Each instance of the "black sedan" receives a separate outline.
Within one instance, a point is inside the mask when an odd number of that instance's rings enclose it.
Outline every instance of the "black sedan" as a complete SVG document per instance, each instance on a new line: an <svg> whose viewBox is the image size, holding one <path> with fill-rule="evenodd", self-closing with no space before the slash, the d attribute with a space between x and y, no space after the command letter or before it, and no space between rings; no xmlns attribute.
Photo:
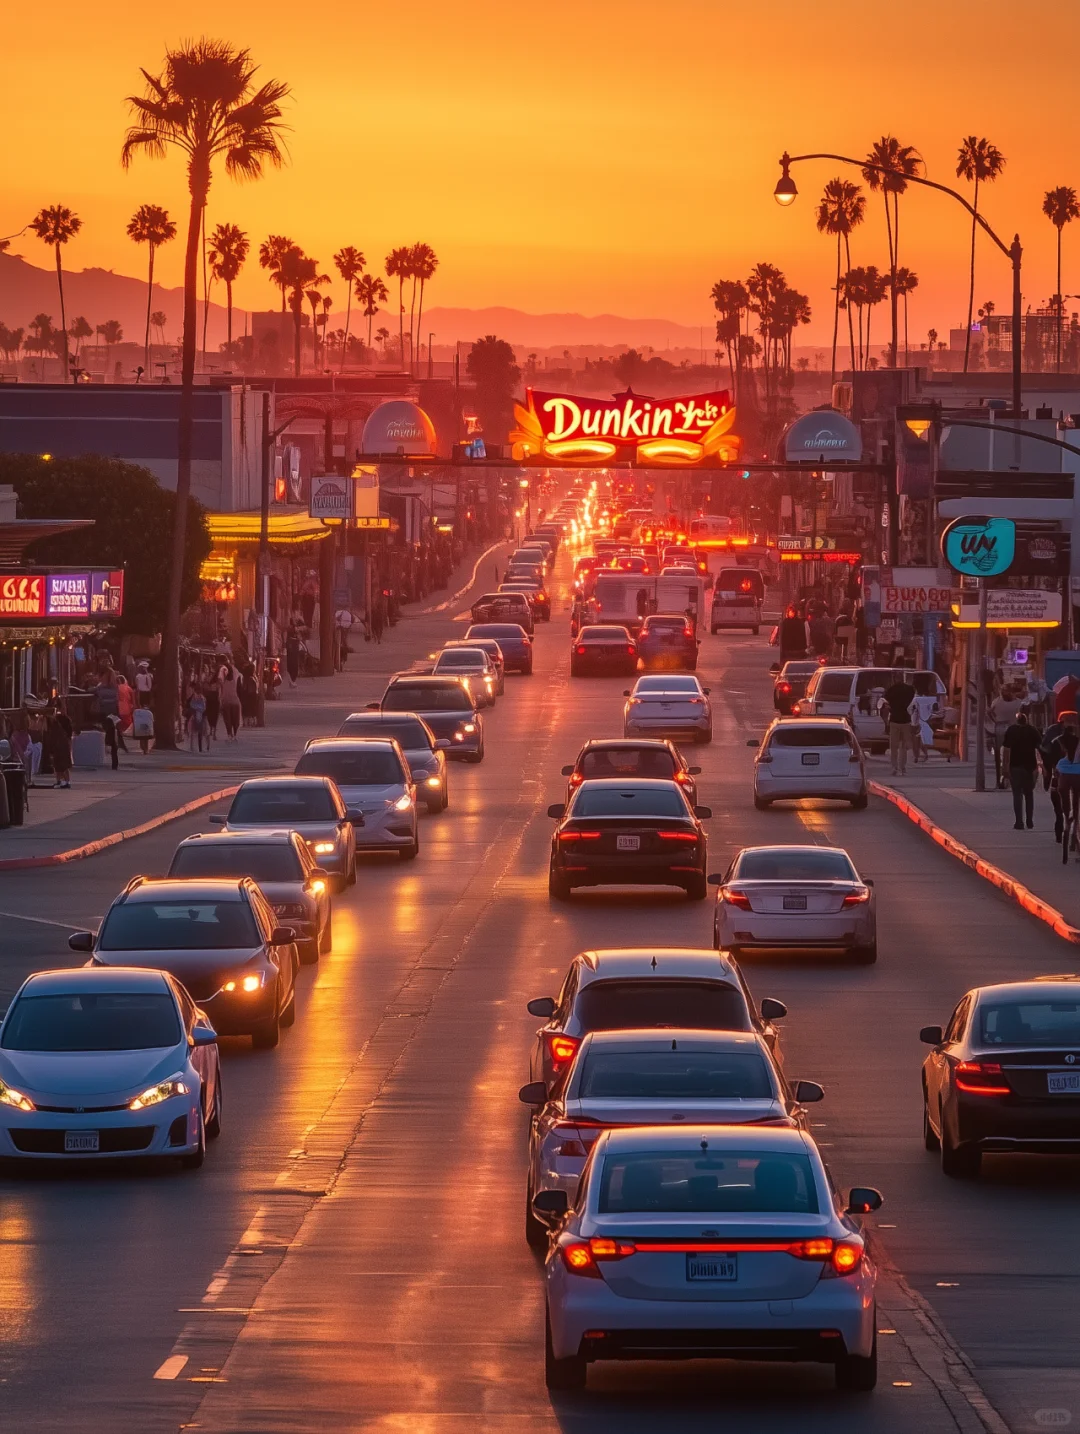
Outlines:
<svg viewBox="0 0 1080 1434"><path fill-rule="evenodd" d="M638 653L644 671L696 671L698 659L699 645L693 624L682 614L655 613L646 617L637 637Z"/></svg>
<svg viewBox="0 0 1080 1434"><path fill-rule="evenodd" d="M487 623L473 623L467 630L464 641L468 642L475 639L494 640L498 645L502 654L505 670L531 675L533 670L533 653L531 637L519 623L501 622Z"/></svg>
<svg viewBox="0 0 1080 1434"><path fill-rule="evenodd" d="M697 801L696 775L700 774L701 767L688 765L675 743L668 739L591 739L582 747L574 764L562 768L562 774L568 778L567 802L584 780L626 781L635 778L674 780L683 788L692 807Z"/></svg>
<svg viewBox="0 0 1080 1434"><path fill-rule="evenodd" d="M568 805L560 804L548 807L548 815L559 820L552 838L548 893L556 900L566 900L575 887L605 885L673 885L683 888L692 900L703 900L707 890L707 842L702 820L711 816L711 808L691 806L681 786L674 781L639 779L620 782L593 780L582 782Z"/></svg>
<svg viewBox="0 0 1080 1434"><path fill-rule="evenodd" d="M592 625L581 628L571 648L570 676L599 675L633 675L637 672L638 648L627 627L613 625Z"/></svg>
<svg viewBox="0 0 1080 1434"><path fill-rule="evenodd" d="M817 660L791 660L785 663L774 679L773 706L781 716L791 716L795 705L804 694L811 676L822 664Z"/></svg>
<svg viewBox="0 0 1080 1434"><path fill-rule="evenodd" d="M956 1178L975 1178L984 1152L1080 1153L1080 977L1058 976L972 989L961 999L944 1031L938 1026L923 1027L920 1039L934 1047L923 1063L924 1138L927 1150L939 1151L943 1173Z"/></svg>

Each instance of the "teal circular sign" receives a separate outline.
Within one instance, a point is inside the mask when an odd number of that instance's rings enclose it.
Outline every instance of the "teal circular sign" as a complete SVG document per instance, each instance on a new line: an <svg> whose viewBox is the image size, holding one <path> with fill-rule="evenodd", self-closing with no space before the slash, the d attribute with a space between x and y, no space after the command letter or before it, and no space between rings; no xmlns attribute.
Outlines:
<svg viewBox="0 0 1080 1434"><path fill-rule="evenodd" d="M942 534L942 549L946 562L958 573L982 578L1000 575L1008 571L1014 559L1016 538L1014 521L1006 518L971 516L953 520Z"/></svg>

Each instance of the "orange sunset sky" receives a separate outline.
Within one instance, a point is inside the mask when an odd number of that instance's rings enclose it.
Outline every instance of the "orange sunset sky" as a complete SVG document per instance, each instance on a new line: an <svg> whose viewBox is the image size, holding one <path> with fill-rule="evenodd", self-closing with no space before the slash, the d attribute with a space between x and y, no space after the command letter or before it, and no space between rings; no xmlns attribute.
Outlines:
<svg viewBox="0 0 1080 1434"><path fill-rule="evenodd" d="M17 231L42 204L66 202L84 218L84 230L65 252L65 263L141 274L145 258L125 236L124 225L137 204L151 200L183 214L183 174L178 157L119 168L126 94L142 87L138 67L158 68L166 44L204 32L250 47L264 74L289 81L290 163L256 185L215 178L208 220L238 222L257 242L269 232L285 232L330 269L333 250L352 242L378 264L393 245L425 239L442 259L428 304L651 316L711 324L710 284L769 259L811 297L816 317L806 339L829 338L833 249L814 228L814 202L836 165L802 166L799 203L783 212L771 198L780 151L832 150L859 156L885 131L921 149L930 176L951 183L961 135L987 135L1009 158L1004 176L986 193L984 212L1007 240L1019 229L1025 246L1025 303L1042 304L1054 288L1054 231L1039 209L1046 188L1080 182L1077 109L1069 63L1080 39L1080 6L1066 0L905 0L552 0L521 6L486 0L289 4L266 0L156 7L102 0L95 4L10 2L0 63L0 127L5 135L0 235ZM968 227L959 207L924 190L902 202L901 257L922 279L911 305L912 340L963 321ZM981 242L976 298L1008 308L1008 264ZM854 239L854 263L888 264L880 200L872 199L869 221ZM261 270L251 260L235 294L239 305L268 309L277 301ZM1064 290L1080 292L1080 221L1065 232ZM181 246L175 242L158 256L162 282L179 283ZM11 247L43 266L52 256L30 235ZM874 333L885 341L884 305Z"/></svg>

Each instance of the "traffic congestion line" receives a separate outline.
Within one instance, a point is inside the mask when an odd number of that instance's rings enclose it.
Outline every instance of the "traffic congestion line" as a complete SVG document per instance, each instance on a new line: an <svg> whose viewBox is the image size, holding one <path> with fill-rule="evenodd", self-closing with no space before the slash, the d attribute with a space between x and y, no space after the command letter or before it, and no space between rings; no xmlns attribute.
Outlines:
<svg viewBox="0 0 1080 1434"><path fill-rule="evenodd" d="M1058 936L1072 944L1080 944L1080 930L1069 923L1061 912L1037 896L1024 884L965 845L898 791L881 783L871 781L868 785L872 793L892 803L910 820L953 856L1016 902L1027 912L1051 927Z"/></svg>

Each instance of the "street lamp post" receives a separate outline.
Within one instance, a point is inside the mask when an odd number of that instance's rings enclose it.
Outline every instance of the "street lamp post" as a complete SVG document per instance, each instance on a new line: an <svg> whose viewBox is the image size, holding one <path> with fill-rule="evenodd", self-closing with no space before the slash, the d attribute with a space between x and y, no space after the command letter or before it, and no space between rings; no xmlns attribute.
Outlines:
<svg viewBox="0 0 1080 1434"><path fill-rule="evenodd" d="M1004 242L964 196L947 186L918 175L903 175L906 181L936 190L947 195L962 205L1004 255L1010 260L1012 267L1012 416L1019 420L1022 408L1022 367L1021 272L1022 248L1018 233L1009 246ZM831 153L817 153L793 156L785 152L780 161L782 174L774 190L774 198L783 207L789 207L798 196L798 189L790 173L790 166L796 163L814 160L827 160L856 166L862 170L870 169L886 175L898 172L888 167Z"/></svg>

